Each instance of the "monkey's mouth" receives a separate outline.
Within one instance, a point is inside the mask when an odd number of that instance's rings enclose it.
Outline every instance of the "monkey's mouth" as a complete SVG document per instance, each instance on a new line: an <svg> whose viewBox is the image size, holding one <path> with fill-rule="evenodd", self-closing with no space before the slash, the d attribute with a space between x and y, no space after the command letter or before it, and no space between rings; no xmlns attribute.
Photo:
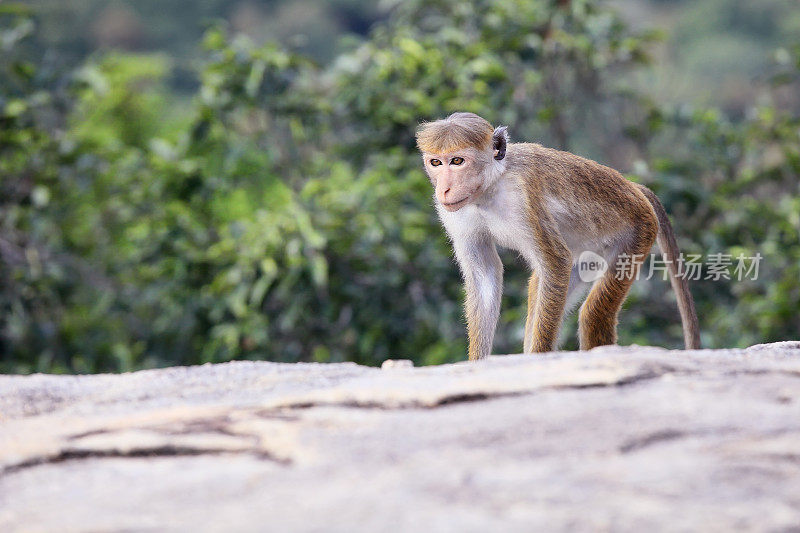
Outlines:
<svg viewBox="0 0 800 533"><path fill-rule="evenodd" d="M464 197L460 200L453 202L441 202L447 211L456 211L468 203L468 201L480 190L480 186L477 189L471 192Z"/></svg>
<svg viewBox="0 0 800 533"><path fill-rule="evenodd" d="M446 210L451 211L455 211L464 206L471 197L471 194L462 199L455 202L446 203L448 202L442 202L442 204Z"/></svg>

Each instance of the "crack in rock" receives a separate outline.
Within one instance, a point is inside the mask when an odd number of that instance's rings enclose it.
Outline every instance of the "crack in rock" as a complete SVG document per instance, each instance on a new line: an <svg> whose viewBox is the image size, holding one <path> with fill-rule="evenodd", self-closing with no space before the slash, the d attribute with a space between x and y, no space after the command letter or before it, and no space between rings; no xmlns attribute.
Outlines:
<svg viewBox="0 0 800 533"><path fill-rule="evenodd" d="M65 449L56 454L32 458L15 464L8 465L0 471L0 475L11 474L28 468L51 464L55 464L79 460L113 458L139 458L172 457L211 455L234 455L243 453L252 455L262 460L267 460L283 466L288 466L292 464L292 460L288 458L277 457L263 450L237 450L168 445L163 446L135 448L128 450L121 450L111 449L103 450L72 448Z"/></svg>
<svg viewBox="0 0 800 533"><path fill-rule="evenodd" d="M459 392L453 392L428 401L411 399L365 400L353 399L331 400L318 400L312 399L282 404L273 408L278 411L283 410L301 410L319 407L336 407L389 410L420 409L433 409L463 403L486 401L496 399L533 395L545 390L577 390L627 386L661 377L672 372L674 368L664 367L646 369L642 373L624 377L613 381L601 381L581 383L570 383L546 385L523 390ZM270 413L271 409L262 409L260 415Z"/></svg>
<svg viewBox="0 0 800 533"><path fill-rule="evenodd" d="M498 392L457 393L450 395L445 395L431 402L412 400L386 401L365 401L353 399L349 400L315 401L306 401L282 405L279 409L290 409L303 410L318 407L335 407L384 410L431 409L461 403L468 403L500 398L520 396L534 394L535 390L530 391ZM263 413L269 412L263 409Z"/></svg>
<svg viewBox="0 0 800 533"><path fill-rule="evenodd" d="M624 443L618 448L619 452L625 454L658 444L684 438L691 434L678 430L667 429L655 432L651 434L642 437L636 438Z"/></svg>
<svg viewBox="0 0 800 533"><path fill-rule="evenodd" d="M131 458L234 454L248 454L283 465L292 465L292 459L275 455L261 446L261 435L234 431L227 426L234 423L230 417L215 417L182 420L168 424L120 428L121 429L100 428L64 436L62 442L71 444L63 447L58 453L34 456L0 469L0 475L16 472L23 469L48 464L62 463L67 461L97 458ZM216 434L235 438L244 445L240 447L200 446L182 443L140 443L129 448L123 446L125 433L132 431L166 437L189 437L206 434ZM111 442L89 445L79 441L99 436L111 438Z"/></svg>

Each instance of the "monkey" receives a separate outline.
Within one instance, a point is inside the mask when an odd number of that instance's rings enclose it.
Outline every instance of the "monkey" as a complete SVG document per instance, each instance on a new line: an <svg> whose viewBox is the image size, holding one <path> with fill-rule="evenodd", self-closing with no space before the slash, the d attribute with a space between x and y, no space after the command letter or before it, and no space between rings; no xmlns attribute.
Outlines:
<svg viewBox="0 0 800 533"><path fill-rule="evenodd" d="M491 353L501 303L503 270L497 246L517 251L531 269L523 347L524 354L555 351L563 316L589 291L579 311L579 346L581 350L617 343L618 314L645 257L656 241L663 254L680 313L686 350L700 347L699 324L687 281L678 271L679 248L664 206L649 188L626 179L618 171L586 158L533 143L510 143L507 126L493 128L487 120L473 113L457 112L443 119L420 124L415 135L426 173L433 186L436 212L451 242L464 283L469 360L483 359ZM602 256L609 268L591 284L581 280L578 271L578 257L587 250Z"/></svg>

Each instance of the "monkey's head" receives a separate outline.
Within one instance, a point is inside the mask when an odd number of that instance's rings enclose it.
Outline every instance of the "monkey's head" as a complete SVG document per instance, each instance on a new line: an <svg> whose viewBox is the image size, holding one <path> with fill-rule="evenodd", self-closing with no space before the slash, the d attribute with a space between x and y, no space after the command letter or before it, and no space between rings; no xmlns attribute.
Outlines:
<svg viewBox="0 0 800 533"><path fill-rule="evenodd" d="M435 188L435 198L447 211L456 211L480 198L484 191L493 184L503 167L508 135L505 127L493 128L486 120L472 113L459 112L440 120L422 124L416 133L417 145L422 154L426 172Z"/></svg>

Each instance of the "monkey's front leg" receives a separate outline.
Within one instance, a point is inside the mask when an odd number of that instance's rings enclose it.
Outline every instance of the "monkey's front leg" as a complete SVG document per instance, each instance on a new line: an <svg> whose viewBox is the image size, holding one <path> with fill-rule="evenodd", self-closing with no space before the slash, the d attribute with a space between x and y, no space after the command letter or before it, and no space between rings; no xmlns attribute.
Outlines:
<svg viewBox="0 0 800 533"><path fill-rule="evenodd" d="M493 241L489 237L478 239L471 239L470 242L456 243L456 255L462 270L466 289L465 312L467 321L469 345L469 360L475 360L487 357L491 352L496 327L499 316L502 291L502 264Z"/></svg>
<svg viewBox="0 0 800 533"><path fill-rule="evenodd" d="M571 274L571 270L568 259L553 261L551 267L542 272L542 276L532 275L529 284L529 297L524 346L525 353L538 352L547 352L555 349L561 322L564 314Z"/></svg>

